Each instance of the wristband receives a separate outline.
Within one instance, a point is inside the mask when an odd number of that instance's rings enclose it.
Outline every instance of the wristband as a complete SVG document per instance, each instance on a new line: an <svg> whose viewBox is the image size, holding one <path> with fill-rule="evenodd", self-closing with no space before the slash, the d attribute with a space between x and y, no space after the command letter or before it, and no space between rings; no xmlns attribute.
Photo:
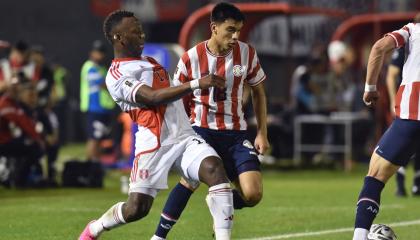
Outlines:
<svg viewBox="0 0 420 240"><path fill-rule="evenodd" d="M373 92L377 91L376 85L371 85L365 84L365 88L364 91L367 92Z"/></svg>
<svg viewBox="0 0 420 240"><path fill-rule="evenodd" d="M193 90L199 89L199 79L194 79L196 80L193 80L189 82L190 84L190 88Z"/></svg>

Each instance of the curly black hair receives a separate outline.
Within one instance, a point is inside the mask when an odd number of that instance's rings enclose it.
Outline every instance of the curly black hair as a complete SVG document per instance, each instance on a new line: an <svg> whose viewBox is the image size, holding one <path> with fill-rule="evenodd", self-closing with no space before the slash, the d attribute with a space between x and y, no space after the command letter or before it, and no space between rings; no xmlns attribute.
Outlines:
<svg viewBox="0 0 420 240"><path fill-rule="evenodd" d="M230 18L236 21L240 21L244 22L245 18L244 14L234 5L226 2L221 2L214 6L214 7L211 13L210 20L211 22L215 22L220 23Z"/></svg>
<svg viewBox="0 0 420 240"><path fill-rule="evenodd" d="M103 31L106 38L112 45L113 42L111 32L116 25L120 23L123 18L130 17L135 17L133 12L128 11L124 10L116 10L108 15L104 21L103 26Z"/></svg>

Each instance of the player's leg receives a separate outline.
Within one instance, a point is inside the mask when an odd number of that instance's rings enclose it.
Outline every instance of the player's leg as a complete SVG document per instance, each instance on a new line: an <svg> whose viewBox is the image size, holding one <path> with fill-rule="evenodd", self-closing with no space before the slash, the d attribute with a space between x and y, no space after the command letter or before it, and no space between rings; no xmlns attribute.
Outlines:
<svg viewBox="0 0 420 240"><path fill-rule="evenodd" d="M180 167L182 170L183 174L190 185L195 186L194 181L200 181L209 186L209 192L206 199L210 212L213 218L214 228L216 240L223 240L230 239L230 235L233 222L233 204L232 193L229 180L224 169L223 164L214 149L209 146L203 139L197 136L193 136L188 139L187 146L182 158Z"/></svg>
<svg viewBox="0 0 420 240"><path fill-rule="evenodd" d="M418 147L413 158L414 166L414 175L412 191L413 196L420 196L420 150Z"/></svg>
<svg viewBox="0 0 420 240"><path fill-rule="evenodd" d="M397 189L395 195L396 193L396 196L404 197L407 196L406 190L405 187L405 179L406 171L405 167L400 167L397 172L396 175L396 181Z"/></svg>
<svg viewBox="0 0 420 240"><path fill-rule="evenodd" d="M238 179L234 182L237 189L233 190L234 204L235 209L240 209L244 207L252 207L256 205L261 201L263 194L262 176L260 171L254 171L247 171L239 174Z"/></svg>
<svg viewBox="0 0 420 240"><path fill-rule="evenodd" d="M235 209L240 209L244 207L252 207L256 205L261 201L263 194L262 178L260 168L260 163L257 156L258 156L257 152L250 141L247 138L246 132L242 132L237 134L235 143L230 149L229 155L234 167L234 172L236 177L234 182L237 190L234 190L234 205ZM228 173L230 177L232 175Z"/></svg>
<svg viewBox="0 0 420 240"><path fill-rule="evenodd" d="M414 153L417 144L420 127L418 121L411 121L396 119L382 137L376 149L371 158L368 173L364 180L364 184L361 191L358 199L353 240L366 240L370 228L375 218L379 211L381 194L385 184L392 175L395 174L399 167L406 165L410 156Z"/></svg>
<svg viewBox="0 0 420 240"><path fill-rule="evenodd" d="M108 210L97 220L92 221L87 225L85 229L80 236L78 240L88 240L97 239L103 231L107 231L130 222L136 221L144 217L148 214L153 202L153 200L157 193L157 190L153 189L148 189L144 188L144 193L134 192L130 193L127 202L120 202L114 205Z"/></svg>
<svg viewBox="0 0 420 240"><path fill-rule="evenodd" d="M167 235L172 228L176 223L186 206L191 196L195 189L195 188L188 183L184 178L181 178L180 182L172 189L168 197L162 212L159 223L156 229L155 234L152 238L152 240L166 239Z"/></svg>

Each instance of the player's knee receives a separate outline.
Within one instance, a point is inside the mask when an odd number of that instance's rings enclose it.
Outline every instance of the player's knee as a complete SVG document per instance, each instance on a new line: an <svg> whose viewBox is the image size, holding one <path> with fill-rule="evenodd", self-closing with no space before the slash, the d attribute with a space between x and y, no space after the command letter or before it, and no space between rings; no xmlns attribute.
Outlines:
<svg viewBox="0 0 420 240"><path fill-rule="evenodd" d="M222 183L228 182L224 168L222 162L219 158L214 157L210 157L205 159L202 163L200 167L200 179L205 183L211 186L214 185Z"/></svg>
<svg viewBox="0 0 420 240"><path fill-rule="evenodd" d="M149 212L151 208L151 204L150 204L146 202L142 202L144 203L129 205L127 205L125 213L125 218L126 222L131 222L136 221L148 215Z"/></svg>
<svg viewBox="0 0 420 240"><path fill-rule="evenodd" d="M253 207L257 205L261 200L263 195L262 191L261 191L257 189L252 190L254 191L248 192L243 193L243 199L247 206L249 207Z"/></svg>

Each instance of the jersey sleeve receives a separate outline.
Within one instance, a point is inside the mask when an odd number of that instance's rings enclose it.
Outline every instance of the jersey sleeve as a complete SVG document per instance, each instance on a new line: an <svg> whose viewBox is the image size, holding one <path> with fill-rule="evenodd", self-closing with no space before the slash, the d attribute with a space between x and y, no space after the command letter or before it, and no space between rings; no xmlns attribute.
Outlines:
<svg viewBox="0 0 420 240"><path fill-rule="evenodd" d="M266 76L260 64L256 51L251 46L249 52L249 53L251 57L248 70L248 74L246 78L247 83L251 86L255 86L257 85L266 79Z"/></svg>
<svg viewBox="0 0 420 240"><path fill-rule="evenodd" d="M387 34L384 36L391 36L394 40L397 48L399 48L403 46L407 43L410 36L413 30L414 25L413 23L409 23L400 29Z"/></svg>
<svg viewBox="0 0 420 240"><path fill-rule="evenodd" d="M132 103L136 103L135 98L135 96L138 90L141 86L146 85L152 87L153 79L153 71L143 71L141 74L140 78L138 79L133 76L124 76L117 81L114 88L114 94L110 93L112 94L114 99Z"/></svg>
<svg viewBox="0 0 420 240"><path fill-rule="evenodd" d="M183 58L181 58L178 63L174 74L173 81L174 85L177 86L189 81L191 80L188 78L188 74L186 66L183 60Z"/></svg>

